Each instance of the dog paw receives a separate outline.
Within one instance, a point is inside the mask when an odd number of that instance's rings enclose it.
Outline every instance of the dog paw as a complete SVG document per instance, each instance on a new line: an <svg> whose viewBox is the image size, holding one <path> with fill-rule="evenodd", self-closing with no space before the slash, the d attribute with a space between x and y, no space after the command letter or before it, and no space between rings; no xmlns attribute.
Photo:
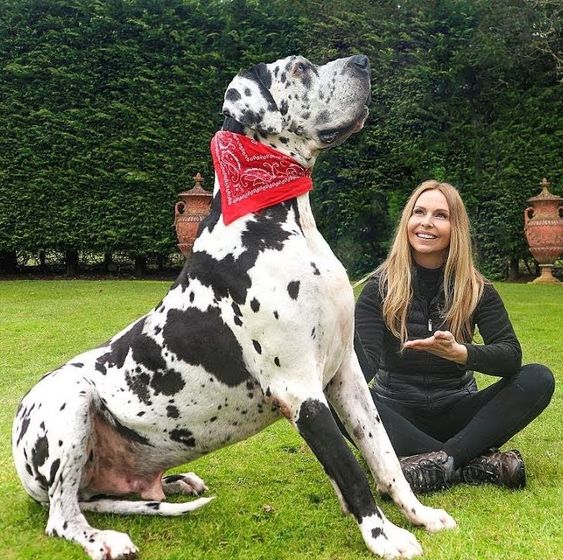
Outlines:
<svg viewBox="0 0 563 560"><path fill-rule="evenodd" d="M163 490L166 495L178 494L189 495L198 495L208 489L203 480L191 471L190 473L175 474L162 477L162 486Z"/></svg>
<svg viewBox="0 0 563 560"><path fill-rule="evenodd" d="M443 509L436 509L428 507L424 507L418 511L416 516L412 521L414 524L423 526L430 532L437 532L446 529L453 529L457 527L456 521Z"/></svg>
<svg viewBox="0 0 563 560"><path fill-rule="evenodd" d="M129 560L137 557L138 549L132 542L127 534L109 530L99 531L92 535L84 547L87 554L94 560Z"/></svg>
<svg viewBox="0 0 563 560"><path fill-rule="evenodd" d="M376 555L388 559L392 559L403 558L407 559L422 555L422 548L415 537L408 531L396 526L384 518L372 518L370 523L365 524L365 519L360 526L363 538L369 550Z"/></svg>

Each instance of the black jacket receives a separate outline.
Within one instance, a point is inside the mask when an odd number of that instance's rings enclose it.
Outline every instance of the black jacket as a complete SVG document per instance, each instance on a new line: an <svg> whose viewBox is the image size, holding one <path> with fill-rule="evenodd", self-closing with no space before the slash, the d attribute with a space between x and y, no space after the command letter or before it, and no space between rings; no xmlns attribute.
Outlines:
<svg viewBox="0 0 563 560"><path fill-rule="evenodd" d="M476 391L473 371L499 376L509 376L520 370L522 355L520 346L500 296L491 284L486 284L481 298L471 318L473 326L477 326L484 344L465 344L468 351L468 360L464 366L436 356L428 352L408 349L400 353L400 341L387 329L382 316L382 301L377 277L373 277L366 285L357 301L355 313L356 335L356 350L367 380L375 379L374 387L377 393L411 406L424 407L443 404L466 393ZM408 316L407 329L409 339L427 338L435 330L447 330L447 326L443 324L442 310L444 301L444 293L441 285L433 299L429 303L422 295L422 288L417 267L413 271L413 298Z"/></svg>

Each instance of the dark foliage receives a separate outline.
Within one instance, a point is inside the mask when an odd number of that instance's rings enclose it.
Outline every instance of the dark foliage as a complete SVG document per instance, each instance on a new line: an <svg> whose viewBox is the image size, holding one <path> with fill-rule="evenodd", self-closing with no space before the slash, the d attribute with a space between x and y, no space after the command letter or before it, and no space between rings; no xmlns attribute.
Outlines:
<svg viewBox="0 0 563 560"><path fill-rule="evenodd" d="M173 206L179 192L191 187L196 171L212 178L208 142L223 120L220 114L223 91L237 70L298 52L317 62L361 52L369 55L373 70L373 101L366 129L347 144L325 155L315 170L316 188L312 197L320 228L354 276L372 268L385 254L400 208L413 187L426 178L446 179L459 187L471 214L482 269L490 276L504 276L510 262L528 255L523 234L523 211L543 176L549 176L556 192L562 181L561 152L562 115L559 2L546 0L448 0L391 2L386 0L309 1L255 0L0 0L0 264L13 270L15 253L36 254L40 251L122 253L135 257L166 255L174 251Z"/></svg>

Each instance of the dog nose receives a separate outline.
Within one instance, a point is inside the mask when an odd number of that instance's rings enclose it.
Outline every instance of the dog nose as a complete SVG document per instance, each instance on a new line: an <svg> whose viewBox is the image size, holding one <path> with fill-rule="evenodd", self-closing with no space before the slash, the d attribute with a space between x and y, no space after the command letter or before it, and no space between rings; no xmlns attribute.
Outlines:
<svg viewBox="0 0 563 560"><path fill-rule="evenodd" d="M365 55L356 55L351 57L350 61L359 69L363 71L367 71L369 67L369 58Z"/></svg>

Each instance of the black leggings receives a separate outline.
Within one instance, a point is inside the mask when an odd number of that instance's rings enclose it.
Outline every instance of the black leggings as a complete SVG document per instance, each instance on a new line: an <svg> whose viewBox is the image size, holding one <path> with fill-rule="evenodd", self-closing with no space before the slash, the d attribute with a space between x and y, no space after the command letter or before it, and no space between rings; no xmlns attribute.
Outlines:
<svg viewBox="0 0 563 560"><path fill-rule="evenodd" d="M539 364L524 365L516 375L504 378L484 389L461 398L442 410L429 412L404 406L396 401L379 395L372 389L372 396L395 451L400 457L432 451L444 450L453 457L456 468L464 465L490 448L500 447L537 417L549 403L554 390L554 377L548 368Z"/></svg>

